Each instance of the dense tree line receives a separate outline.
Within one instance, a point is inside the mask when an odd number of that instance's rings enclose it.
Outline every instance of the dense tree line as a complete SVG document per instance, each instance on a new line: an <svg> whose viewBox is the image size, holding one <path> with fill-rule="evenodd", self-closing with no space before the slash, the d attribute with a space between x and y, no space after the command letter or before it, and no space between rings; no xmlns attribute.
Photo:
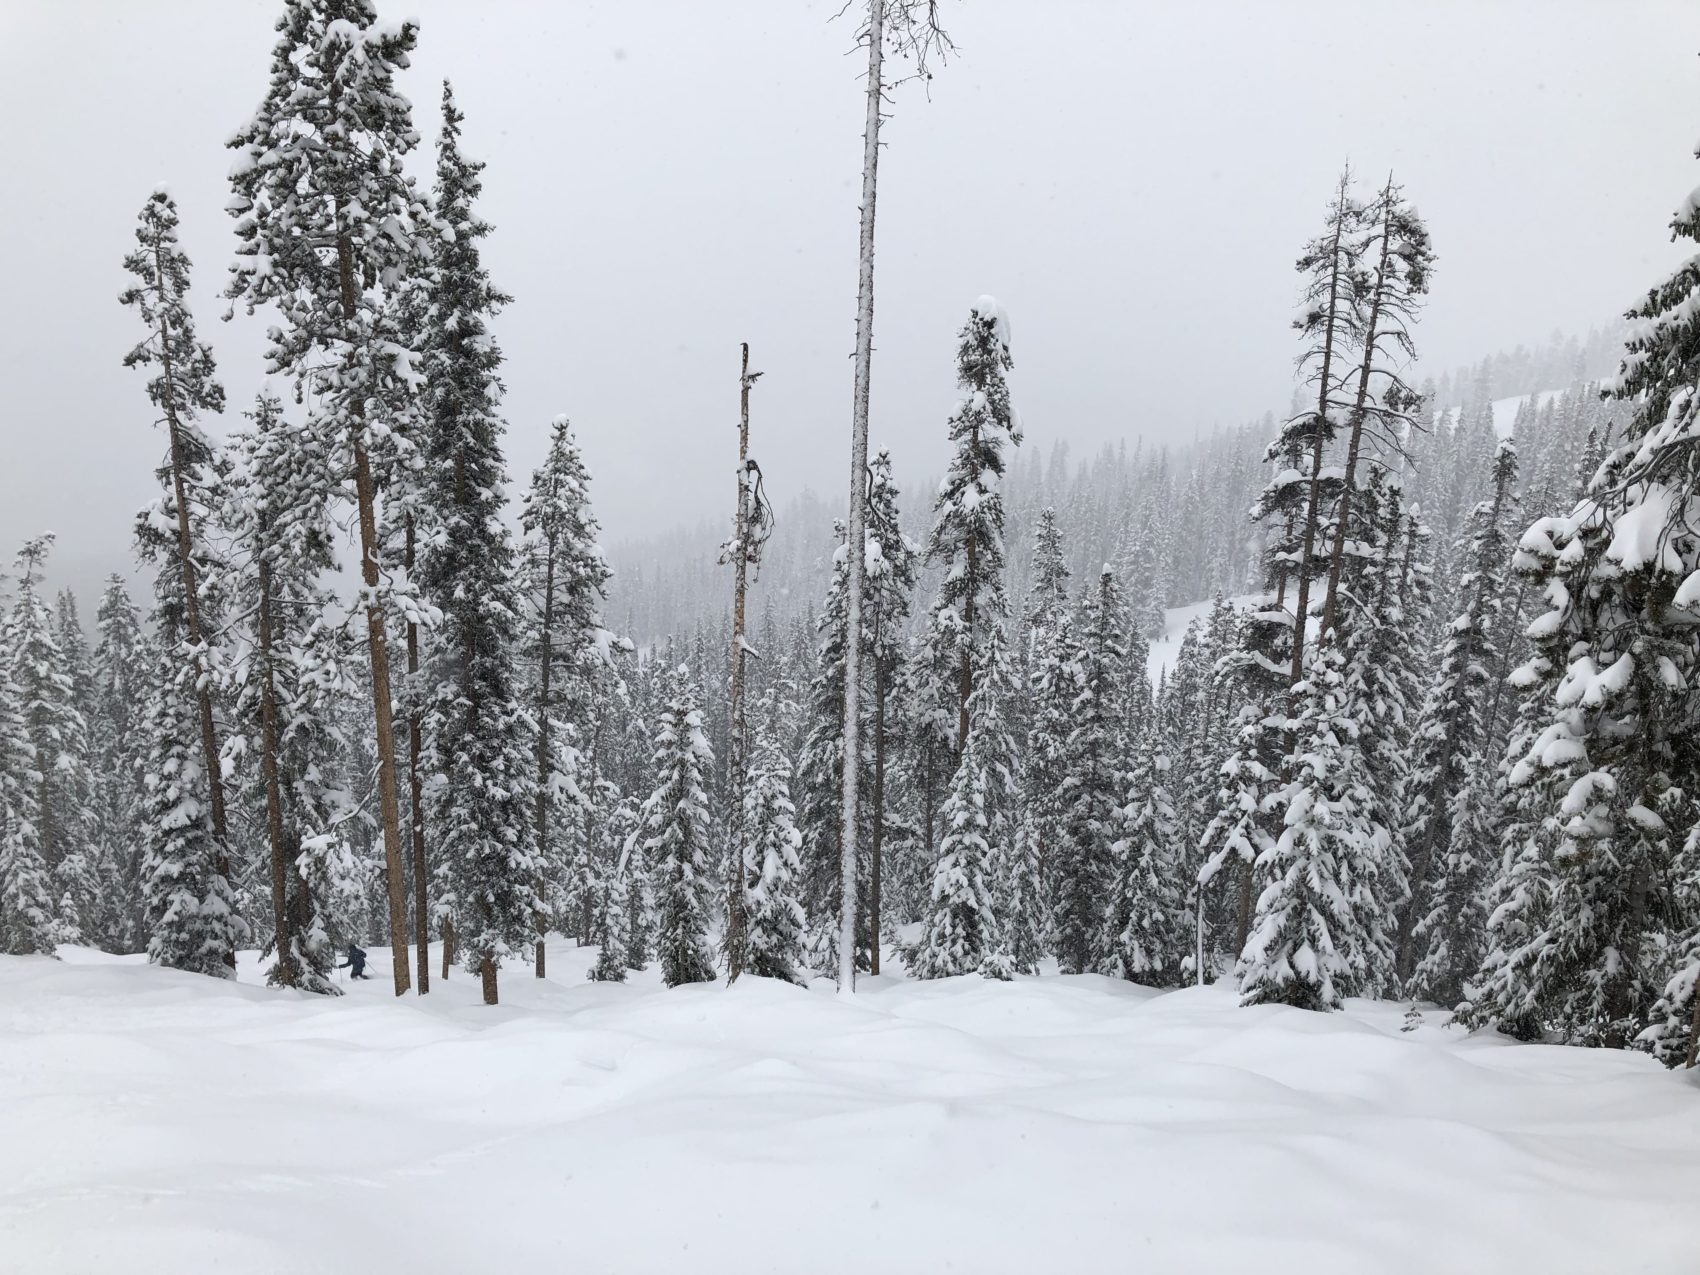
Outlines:
<svg viewBox="0 0 1700 1275"><path fill-rule="evenodd" d="M1343 172L1300 259L1299 379L1290 414L1167 449L1108 450L1080 465L1055 441L1043 461L1021 430L1008 318L992 297L973 303L957 335L958 400L941 422L951 458L926 510L906 499L890 453L869 460L854 518L802 497L787 506L733 634L729 577L700 560L692 537L656 542L622 588L599 546L588 472L564 417L509 526L498 316L508 299L482 266L481 165L461 150L463 115L448 84L430 186L406 174L417 138L397 82L418 34L357 0L289 0L260 108L233 140L231 305L272 309L263 390L222 442L203 425L226 401L210 348L197 337L173 197L157 190L142 205L123 303L140 323L125 364L142 370L163 443L158 496L137 518L136 549L153 587L145 613L113 576L86 635L75 597L47 590L50 535L23 544L0 634L0 948L23 954L84 942L220 978L256 946L275 985L333 995L339 944L388 940L397 990L428 990L433 939L497 1001L502 969L543 959L551 932L599 946L593 979L656 964L669 987L742 971L792 981L899 961L913 977L1097 974L1159 986L1229 979L1242 1000L1326 1011L1359 994L1437 1003L1470 1025L1693 1060L1700 1027L1700 871L1695 796L1700 544L1694 524L1699 266L1685 264L1637 307L1616 380L1589 380L1604 338L1549 344L1416 385L1416 326L1436 265L1426 225L1392 178L1369 190ZM755 466L741 457L735 550L751 547ZM1672 231L1700 240L1700 206L1688 201ZM1182 634L1166 613L1197 603Z"/></svg>

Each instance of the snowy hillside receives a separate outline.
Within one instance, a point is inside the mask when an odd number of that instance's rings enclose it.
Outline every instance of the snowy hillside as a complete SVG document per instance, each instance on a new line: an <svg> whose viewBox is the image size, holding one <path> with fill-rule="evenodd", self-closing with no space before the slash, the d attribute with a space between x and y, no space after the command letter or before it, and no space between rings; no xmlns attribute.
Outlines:
<svg viewBox="0 0 1700 1275"><path fill-rule="evenodd" d="M65 962L0 957L0 1090L9 1095L0 1129L0 1267L19 1272L457 1272L518 1270L606 1272L1139 1271L1163 1272L1690 1272L1700 1246L1700 1104L1693 1084L1640 1054L1516 1045L1427 1025L1402 1035L1399 1006L1354 1001L1342 1015L1238 1008L1226 987L1158 994L1103 978L866 980L854 1001L759 980L661 991L646 973L629 986L585 982L592 950L560 943L549 953L550 980L505 979L500 1009L476 1007L476 985L459 973L424 1000L390 998L386 952L374 951L376 976L339 1001L261 990L252 952L238 986L73 949Z"/></svg>

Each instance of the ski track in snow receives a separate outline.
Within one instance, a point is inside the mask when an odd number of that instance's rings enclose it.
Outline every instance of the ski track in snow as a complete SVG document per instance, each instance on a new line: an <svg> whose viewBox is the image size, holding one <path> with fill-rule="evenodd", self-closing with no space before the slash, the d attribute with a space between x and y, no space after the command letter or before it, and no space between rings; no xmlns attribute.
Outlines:
<svg viewBox="0 0 1700 1275"><path fill-rule="evenodd" d="M0 956L0 1268L20 1272L457 1272L510 1270L605 1272L1305 1272L1694 1272L1700 1245L1700 1085L1637 1054L1524 1045L1440 1027L1442 1012L1401 1034L1402 1005L1358 1001L1336 1016L1238 1005L1224 986L1162 994L1095 976L986 981L865 979L854 1000L755 979L665 991L652 968L624 986L585 981L596 950L554 941L545 982L519 966L504 972L500 1008L477 1005L477 981L458 970L425 998L392 998L387 950L372 949L371 978L336 1000L263 989L257 955L245 953L234 985L71 948L64 962Z"/></svg>

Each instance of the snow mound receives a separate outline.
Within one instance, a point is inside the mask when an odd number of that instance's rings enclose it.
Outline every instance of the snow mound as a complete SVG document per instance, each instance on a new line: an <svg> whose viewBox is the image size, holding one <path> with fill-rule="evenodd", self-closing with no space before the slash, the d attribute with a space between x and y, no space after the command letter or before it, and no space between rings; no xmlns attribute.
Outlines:
<svg viewBox="0 0 1700 1275"><path fill-rule="evenodd" d="M551 944L548 981L504 971L501 1008L478 1007L476 982L458 971L424 998L391 998L386 951L372 951L373 978L330 1000L260 989L257 957L247 953L230 984L69 949L66 962L0 956L0 1267L26 1272L451 1272L520 1270L741 1272L1078 1271L1244 1272L1692 1271L1700 1242L1700 1107L1693 1084L1640 1055L1520 1045L1427 1025L1401 1034L1402 1006L1359 1002L1326 1017L1275 1007L1241 1010L1226 987L1159 993L1103 978L868 980L854 999L753 979L663 991L648 972L627 986L584 981L596 949Z"/></svg>

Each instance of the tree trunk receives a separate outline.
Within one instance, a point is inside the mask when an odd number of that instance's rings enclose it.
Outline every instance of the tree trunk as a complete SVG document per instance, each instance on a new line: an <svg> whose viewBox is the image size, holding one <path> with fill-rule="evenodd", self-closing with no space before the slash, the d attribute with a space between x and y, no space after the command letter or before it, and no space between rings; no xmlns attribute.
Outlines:
<svg viewBox="0 0 1700 1275"><path fill-rule="evenodd" d="M1320 511L1320 482L1324 456L1324 434L1331 402L1330 387L1340 300L1340 245L1345 219L1346 178L1343 174L1337 196L1331 258L1329 302L1319 380L1317 415L1311 461L1311 469L1296 595L1293 649L1290 683L1295 685L1302 680L1311 576Z"/></svg>
<svg viewBox="0 0 1700 1275"><path fill-rule="evenodd" d="M753 496L748 465L749 421L749 397L753 378L749 370L749 345L741 344L739 455L734 541L734 594L731 678L729 818L731 870L728 874L728 891L726 949L728 965L728 986L735 982L743 970L747 955L746 893L750 882L743 809L748 767L745 707L745 643L748 570L751 558L751 502Z"/></svg>
<svg viewBox="0 0 1700 1275"><path fill-rule="evenodd" d="M410 690L408 703L409 749L409 768L411 819L410 833L414 883L415 939L417 954L417 991L421 996L429 992L429 918L427 888L427 860L423 801L422 734L420 706L417 702L420 648L417 624L410 620L407 625L406 638ZM416 556L416 529L413 515L410 511L405 518L405 567L411 580Z"/></svg>
<svg viewBox="0 0 1700 1275"><path fill-rule="evenodd" d="M874 762L869 913L870 953L870 973L875 976L880 975L883 824L886 753L885 724L886 677L876 648L874 676L875 705L874 710Z"/></svg>
<svg viewBox="0 0 1700 1275"><path fill-rule="evenodd" d="M455 956L455 938L452 920L446 916L443 920L441 929L442 937L442 951L441 978L447 981Z"/></svg>
<svg viewBox="0 0 1700 1275"><path fill-rule="evenodd" d="M167 425L177 528L177 552L183 584L187 633L194 652L201 745L207 778L215 847L214 870L228 883L230 879L227 824L222 772L212 701L211 672L206 660L186 484L187 459L174 396L175 381L169 330L162 315L160 322L162 369L168 389L163 404ZM156 287L163 298L165 286L158 242L152 245ZM235 950L228 950L221 955L225 966L235 969Z"/></svg>
<svg viewBox="0 0 1700 1275"><path fill-rule="evenodd" d="M274 639L270 569L262 557L258 568L259 608L257 625L262 676L261 695L262 772L265 793L267 829L270 853L270 880L274 918L274 941L277 953L278 984L289 987L300 987L300 973L294 961L288 888L290 869L285 843L285 831L279 763L279 730L274 668Z"/></svg>
<svg viewBox="0 0 1700 1275"><path fill-rule="evenodd" d="M384 846L395 996L405 995L411 983L408 959L408 918L402 855L386 624L378 591L380 580L375 488L364 436L363 406L355 405L356 420L351 423L351 444L353 452L374 715L382 832ZM352 243L347 233L337 235L337 248L344 319L354 328L357 304Z"/></svg>
<svg viewBox="0 0 1700 1275"><path fill-rule="evenodd" d="M1351 414L1347 457L1331 546L1321 636L1331 632L1337 621L1337 594L1342 572L1347 525L1363 429L1366 420L1369 389L1374 363L1378 325L1386 293L1392 234L1392 185L1391 176L1383 193L1383 221L1380 256L1366 329L1354 405Z"/></svg>
<svg viewBox="0 0 1700 1275"><path fill-rule="evenodd" d="M855 976L856 854L858 820L860 648L863 573L865 568L865 503L874 293L874 260L878 151L882 89L885 0L870 0L867 35L868 61L865 109L863 181L860 217L858 293L847 541L848 557L843 777L842 782L841 865L842 890L837 981L839 992L853 993Z"/></svg>
<svg viewBox="0 0 1700 1275"><path fill-rule="evenodd" d="M483 1002L487 1007L499 1004L498 971L495 962L488 954L481 959L480 966L481 986Z"/></svg>

